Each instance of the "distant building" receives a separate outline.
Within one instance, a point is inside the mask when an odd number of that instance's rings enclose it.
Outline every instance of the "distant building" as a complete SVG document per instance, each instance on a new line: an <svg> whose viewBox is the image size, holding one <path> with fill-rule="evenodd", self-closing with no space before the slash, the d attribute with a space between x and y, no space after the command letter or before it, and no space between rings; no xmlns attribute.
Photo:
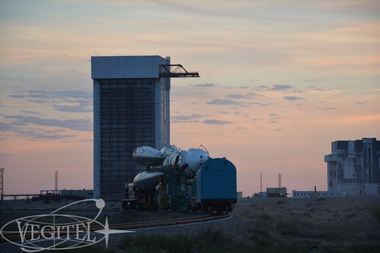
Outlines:
<svg viewBox="0 0 380 253"><path fill-rule="evenodd" d="M59 191L61 195L71 196L75 196L82 197L86 199L92 199L93 197L93 190L84 190L86 189L80 190L70 190L64 189Z"/></svg>
<svg viewBox="0 0 380 253"><path fill-rule="evenodd" d="M322 191L297 191L293 190L292 193L292 197L295 198L309 198L318 197L316 198L340 197L344 196L343 193L343 192Z"/></svg>
<svg viewBox="0 0 380 253"><path fill-rule="evenodd" d="M266 191L266 197L287 197L287 188L283 187L281 188L267 188Z"/></svg>
<svg viewBox="0 0 380 253"><path fill-rule="evenodd" d="M135 176L145 168L136 164L132 156L134 149L142 145L150 146L159 150L165 146L169 145L170 128L169 123L169 104L170 78L164 78L160 72L160 66L170 65L170 57L164 58L158 56L100 56L91 58L91 70L93 82L94 98L94 198L115 199L123 199L125 194L125 184L133 181Z"/></svg>
<svg viewBox="0 0 380 253"><path fill-rule="evenodd" d="M378 195L380 192L380 141L377 141L376 138L363 138L362 140L348 141L338 141L332 142L332 154L324 156L324 160L327 162L328 184L328 192L341 192L344 196L351 195L360 195L364 194L371 195Z"/></svg>
<svg viewBox="0 0 380 253"><path fill-rule="evenodd" d="M42 200L44 201L48 201L71 200L92 199L93 197L93 190L85 190L87 189L79 190L70 190L64 189L62 190L41 190L39 195L35 196L33 196L32 200L34 201L38 201ZM29 198L29 196L26 197Z"/></svg>
<svg viewBox="0 0 380 253"><path fill-rule="evenodd" d="M254 196L256 197L267 197L267 192L259 192L259 193Z"/></svg>

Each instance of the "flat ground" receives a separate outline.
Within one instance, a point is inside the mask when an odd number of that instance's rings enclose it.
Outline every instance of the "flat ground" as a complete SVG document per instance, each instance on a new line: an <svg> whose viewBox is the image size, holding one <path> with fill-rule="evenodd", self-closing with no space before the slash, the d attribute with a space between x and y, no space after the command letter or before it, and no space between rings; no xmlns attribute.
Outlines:
<svg viewBox="0 0 380 253"><path fill-rule="evenodd" d="M380 198L359 196L354 198L297 199L289 198L247 198L239 199L234 209L230 214L232 218L210 223L201 223L185 226L137 230L134 235L113 235L109 247L115 252L127 250L131 252L158 252L148 250L146 241L157 241L151 248L159 248L164 252L174 252L173 248L177 247L176 239L190 244L187 252L312 252L380 252ZM48 203L19 200L0 203L0 225L4 225L7 221L28 215L38 214L64 206L66 202ZM121 212L121 202L107 202L104 213L108 213L108 218L111 224L140 221L179 218L178 214L161 211L157 212L137 212L133 211ZM75 210L83 212L87 210L97 210L92 204L76 205ZM91 252L101 246L100 244L95 247L88 247L86 252ZM99 252L105 250L103 245ZM156 239L157 235L164 236ZM138 251L132 251L133 247ZM18 248L14 246L17 252ZM210 250L202 250L206 248Z"/></svg>
<svg viewBox="0 0 380 253"><path fill-rule="evenodd" d="M308 199L278 198L274 199L268 198L248 198L240 199L231 214L232 216L243 217L257 220L264 230L270 233L275 237L290 243L294 242L302 245L303 244L316 249L349 249L349 252L370 252L375 248L380 250L380 199L371 197L356 197L354 198L338 198Z"/></svg>

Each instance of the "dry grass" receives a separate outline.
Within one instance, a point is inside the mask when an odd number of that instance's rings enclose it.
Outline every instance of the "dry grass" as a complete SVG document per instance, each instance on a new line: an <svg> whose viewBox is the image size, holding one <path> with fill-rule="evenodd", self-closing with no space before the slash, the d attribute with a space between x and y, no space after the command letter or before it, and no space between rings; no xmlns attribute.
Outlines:
<svg viewBox="0 0 380 253"><path fill-rule="evenodd" d="M236 206L232 215L263 221L270 230L274 232L275 237L286 241L289 246L296 243L300 246L303 246L316 252L332 251L333 252L380 252L380 203L378 198L359 198L329 199L322 201L315 200L277 199L254 199L242 199Z"/></svg>

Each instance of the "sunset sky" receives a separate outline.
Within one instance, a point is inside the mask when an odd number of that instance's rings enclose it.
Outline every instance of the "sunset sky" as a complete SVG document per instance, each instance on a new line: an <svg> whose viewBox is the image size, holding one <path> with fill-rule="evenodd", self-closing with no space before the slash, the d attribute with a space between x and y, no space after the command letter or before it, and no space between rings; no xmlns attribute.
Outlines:
<svg viewBox="0 0 380 253"><path fill-rule="evenodd" d="M149 55L170 56L172 63L181 63L188 71L199 71L201 78L172 78L171 101L171 143L182 149L206 147L212 157L226 157L236 165L238 172L238 189L245 196L260 191L260 171L263 176L263 187L278 187L278 173L282 174L282 185L290 190L327 190L327 167L323 156L331 153L331 142L338 140L354 140L366 137L380 139L380 0L261 1L257 0L219 1L193 1L61 0L0 0L0 167L4 167L4 194L37 193L41 190L54 189L54 172L59 171L59 189L93 189L93 127L92 84L90 64L90 56Z"/></svg>

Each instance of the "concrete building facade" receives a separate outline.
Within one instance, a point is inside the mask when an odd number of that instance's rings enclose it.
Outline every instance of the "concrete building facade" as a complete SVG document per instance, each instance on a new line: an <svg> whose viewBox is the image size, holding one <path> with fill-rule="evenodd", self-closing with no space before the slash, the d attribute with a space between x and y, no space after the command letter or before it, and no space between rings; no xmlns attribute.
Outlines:
<svg viewBox="0 0 380 253"><path fill-rule="evenodd" d="M136 164L132 156L134 149L139 146L144 145L159 149L170 144L170 102L170 78L160 78L160 66L170 64L170 57L164 58L157 56L98 56L91 58L91 72L93 81L94 101L94 198L115 199L122 199L125 194L125 184L132 182L135 175L141 172L144 168Z"/></svg>
<svg viewBox="0 0 380 253"><path fill-rule="evenodd" d="M363 138L362 140L348 141L338 141L332 142L332 154L326 155L324 159L327 163L328 187L328 191L333 192L343 192L343 196L352 195L359 195L363 194L372 195L378 195L380 192L380 141L377 141L376 138Z"/></svg>

